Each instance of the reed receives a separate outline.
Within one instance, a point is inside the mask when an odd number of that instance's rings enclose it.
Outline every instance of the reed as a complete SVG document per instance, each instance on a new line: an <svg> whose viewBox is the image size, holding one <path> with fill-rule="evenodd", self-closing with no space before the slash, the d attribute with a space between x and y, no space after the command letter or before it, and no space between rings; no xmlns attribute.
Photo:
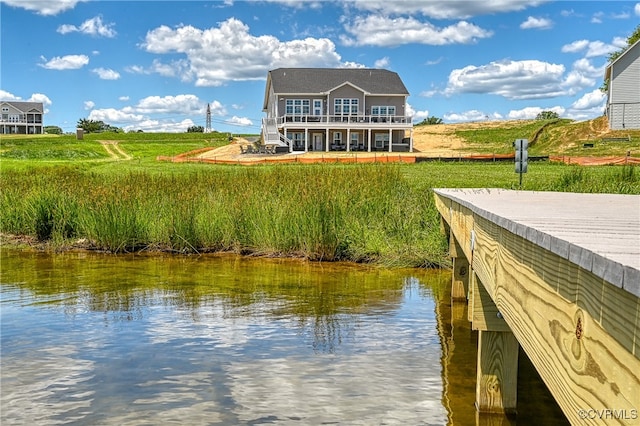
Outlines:
<svg viewBox="0 0 640 426"><path fill-rule="evenodd" d="M390 266L435 266L448 264L446 242L443 238L431 188L448 186L509 187L515 180L512 165L471 165L449 164L399 165L383 164L321 164L253 167L224 166L216 167L197 165L157 171L106 172L100 169L66 166L39 168L36 174L33 170L18 168L4 172L0 181L0 232L33 236L58 246L72 244L81 239L95 249L118 252L158 249L182 253L198 253L210 251L232 251L237 253L282 256L298 256L315 260L345 260L377 263ZM584 192L640 193L640 184L635 168L578 168L548 164L535 166L536 172L526 177L527 189Z"/></svg>

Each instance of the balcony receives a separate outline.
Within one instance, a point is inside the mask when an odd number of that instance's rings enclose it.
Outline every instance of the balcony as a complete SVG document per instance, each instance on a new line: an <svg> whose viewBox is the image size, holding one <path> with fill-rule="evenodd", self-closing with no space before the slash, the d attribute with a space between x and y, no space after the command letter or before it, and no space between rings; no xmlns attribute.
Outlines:
<svg viewBox="0 0 640 426"><path fill-rule="evenodd" d="M23 117L19 118L15 117L0 116L0 124L20 124L24 125L28 124L35 125L41 125L42 121L41 117L35 117L37 118L29 117L28 119Z"/></svg>
<svg viewBox="0 0 640 426"><path fill-rule="evenodd" d="M285 115L276 118L278 128L296 126L310 128L325 128L329 127L334 128L373 128L386 129L393 128L404 129L412 127L412 116L390 116L368 115Z"/></svg>

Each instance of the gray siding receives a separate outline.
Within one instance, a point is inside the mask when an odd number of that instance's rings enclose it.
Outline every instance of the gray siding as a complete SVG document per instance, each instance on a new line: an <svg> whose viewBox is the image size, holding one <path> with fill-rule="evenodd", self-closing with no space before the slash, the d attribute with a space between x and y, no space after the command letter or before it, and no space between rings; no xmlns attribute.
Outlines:
<svg viewBox="0 0 640 426"><path fill-rule="evenodd" d="M608 111L610 128L614 130L629 129L640 129L640 44L636 43L616 61L612 65L609 87Z"/></svg>

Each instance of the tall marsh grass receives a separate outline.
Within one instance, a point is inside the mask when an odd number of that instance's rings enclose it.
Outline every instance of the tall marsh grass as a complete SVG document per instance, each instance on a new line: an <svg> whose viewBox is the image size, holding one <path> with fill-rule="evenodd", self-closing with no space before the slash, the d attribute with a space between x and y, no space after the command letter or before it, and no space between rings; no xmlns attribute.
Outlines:
<svg viewBox="0 0 640 426"><path fill-rule="evenodd" d="M367 164L349 165L302 165L243 167L213 167L197 165L165 172L145 171L102 172L97 169L67 166L38 168L36 173L27 169L4 170L0 182L0 233L29 235L58 246L83 240L96 249L114 252L145 250L165 250L182 253L225 251L247 254L298 256L315 260L344 260L379 263L390 266L434 266L448 264L446 241L440 230L439 215L435 208L432 187L512 187L515 180L512 165L430 164L416 165ZM640 194L640 180L634 166L586 168L574 166L536 164L526 178L526 189L531 190Z"/></svg>
<svg viewBox="0 0 640 426"><path fill-rule="evenodd" d="M262 168L243 168L237 167L208 169L181 175L134 173L120 175L95 173L73 169L45 169L37 175L19 170L3 176L0 209L3 233L35 235L39 239L60 242L81 239L89 240L95 249L123 252L145 249L161 249L179 252L228 251L249 254L300 256L308 259L370 261L393 265L438 265L445 259L446 247L439 233L439 224L432 196L412 189L397 166L381 165L335 166L318 165Z"/></svg>

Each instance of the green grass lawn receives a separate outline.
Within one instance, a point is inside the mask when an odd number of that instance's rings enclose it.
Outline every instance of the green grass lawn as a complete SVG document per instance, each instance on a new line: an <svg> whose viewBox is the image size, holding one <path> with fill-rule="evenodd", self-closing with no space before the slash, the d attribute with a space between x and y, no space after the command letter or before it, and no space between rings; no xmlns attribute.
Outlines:
<svg viewBox="0 0 640 426"><path fill-rule="evenodd" d="M216 148L228 144L228 133L207 133L105 133L85 134L83 140L77 140L75 135L39 135L31 136L13 135L0 137L0 160L4 169L63 164L92 167L96 170L140 170L146 168L150 170L166 170L168 165L156 161L157 156L173 156L192 150L208 147ZM128 162L114 161L99 141L116 141L119 147L134 158Z"/></svg>

